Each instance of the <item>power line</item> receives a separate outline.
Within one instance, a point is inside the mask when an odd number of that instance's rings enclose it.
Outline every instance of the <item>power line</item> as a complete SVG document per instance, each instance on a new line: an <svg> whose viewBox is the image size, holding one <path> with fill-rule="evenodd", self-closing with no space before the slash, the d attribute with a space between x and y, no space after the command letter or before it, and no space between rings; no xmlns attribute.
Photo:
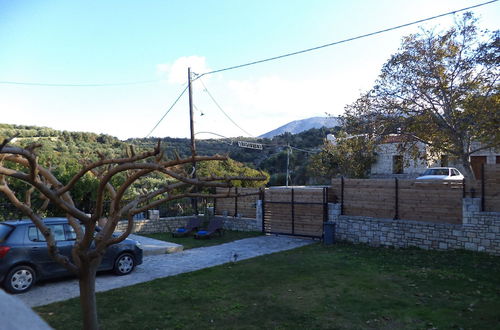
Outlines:
<svg viewBox="0 0 500 330"><path fill-rule="evenodd" d="M186 91L188 88L188 86L187 85L184 89L173 103L170 107L156 124L146 136L146 138L150 136L153 131L155 130L165 117L173 108Z"/></svg>
<svg viewBox="0 0 500 330"><path fill-rule="evenodd" d="M487 5L499 1L497 0L492 0L486 2L452 11L438 15L426 18L400 25L388 28L365 34L350 38L310 48L255 61L233 66L207 72L200 74L195 80L202 77L202 76L249 66L275 60L300 54L352 41L391 31L405 27L421 23L461 12ZM155 80L136 81L130 82L94 83L90 83L86 84L82 83L53 83L33 82L11 81L0 81L0 84L32 86L57 87L106 87L117 86L136 85L154 83L162 80L157 79Z"/></svg>
<svg viewBox="0 0 500 330"><path fill-rule="evenodd" d="M314 149L312 150L308 150L299 148L289 145L290 148L296 150L301 151L307 153L314 154L320 152L321 150Z"/></svg>
<svg viewBox="0 0 500 330"><path fill-rule="evenodd" d="M215 70L200 74L196 79L200 78L203 76L244 67L262 63L280 59L304 53L313 51L332 46L356 40L380 34L398 29L432 20L464 11L475 8L490 4L499 1L497 0L492 0L486 2L464 8L452 11L434 16L422 19L408 23L388 28L365 34L322 45L306 49L284 54L264 59L254 61L242 64L224 68Z"/></svg>
<svg viewBox="0 0 500 330"><path fill-rule="evenodd" d="M231 146L233 145L234 139L232 138L227 137L217 133L206 131L199 131L201 132L196 132L195 135L200 134L210 134L221 137L223 138L231 141L230 143L223 141L223 143L225 143Z"/></svg>
<svg viewBox="0 0 500 330"><path fill-rule="evenodd" d="M200 80L200 81L204 88L204 90L209 96L222 113L237 127L246 134L251 137L255 137L253 135L249 133L237 124L222 108L214 98L205 85L201 79Z"/></svg>
<svg viewBox="0 0 500 330"><path fill-rule="evenodd" d="M103 87L122 86L137 85L154 83L162 80L158 80L154 80L136 81L131 82L101 83L76 84L68 83L53 83L31 82L5 81L0 81L0 84L16 85L31 86L56 87Z"/></svg>

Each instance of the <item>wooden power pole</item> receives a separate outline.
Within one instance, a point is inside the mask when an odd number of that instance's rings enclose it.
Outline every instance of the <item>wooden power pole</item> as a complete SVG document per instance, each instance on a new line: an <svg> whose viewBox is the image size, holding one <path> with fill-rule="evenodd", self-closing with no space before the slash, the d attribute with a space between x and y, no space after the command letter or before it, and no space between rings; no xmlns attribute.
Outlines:
<svg viewBox="0 0 500 330"><path fill-rule="evenodd" d="M194 127L193 112L192 91L191 80L191 70L188 66L188 85L189 103L190 125L191 147L192 160L193 172L193 178L196 178L196 163L195 158L196 154L195 137ZM198 203L197 198L192 198L192 204L196 217L198 214Z"/></svg>

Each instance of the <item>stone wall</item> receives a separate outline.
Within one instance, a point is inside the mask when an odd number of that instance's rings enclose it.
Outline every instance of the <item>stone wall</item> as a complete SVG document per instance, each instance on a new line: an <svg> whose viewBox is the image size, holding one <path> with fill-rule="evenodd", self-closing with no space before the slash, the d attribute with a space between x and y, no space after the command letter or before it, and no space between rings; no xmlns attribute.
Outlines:
<svg viewBox="0 0 500 330"><path fill-rule="evenodd" d="M252 218L234 217L230 217L218 216L218 218L222 218L224 225L224 229L238 231L258 231L258 232L262 231L262 222L257 219Z"/></svg>
<svg viewBox="0 0 500 330"><path fill-rule="evenodd" d="M376 246L413 247L442 250L453 249L462 249L487 252L496 255L500 255L500 212L479 212L480 198L465 198L463 204L463 224L457 224L437 223L416 221L384 219L361 216L350 216L340 215L340 204L329 204L329 221L336 222L336 233L334 237L338 240L359 243L365 243Z"/></svg>
<svg viewBox="0 0 500 330"><path fill-rule="evenodd" d="M182 217L162 218L144 219L138 220L134 220L134 227L131 233L140 233L144 234L149 233L153 233L170 232L178 228L185 226L187 223L187 221L192 217L188 216ZM127 221L125 220L119 222L116 228L116 231L121 232L125 231L127 227Z"/></svg>
<svg viewBox="0 0 500 330"><path fill-rule="evenodd" d="M372 164L370 178L391 178L408 179L415 178L425 171L425 169L431 166L437 166L439 165L437 160L426 161L424 160L414 160L409 153L401 153L398 147L399 143L385 143L377 146L377 157L376 162ZM402 154L404 163L403 174L393 174L393 156ZM426 147L421 143L417 144L420 152L425 152Z"/></svg>
<svg viewBox="0 0 500 330"><path fill-rule="evenodd" d="M182 217L158 218L134 220L134 227L131 233L146 234L153 233L170 232L178 228L186 226L187 223L191 216L186 216ZM262 217L252 218L235 217L225 216L217 216L217 218L223 219L224 229L239 231L262 231ZM116 231L121 232L125 231L127 227L127 221L119 221ZM208 221L207 217L206 221Z"/></svg>

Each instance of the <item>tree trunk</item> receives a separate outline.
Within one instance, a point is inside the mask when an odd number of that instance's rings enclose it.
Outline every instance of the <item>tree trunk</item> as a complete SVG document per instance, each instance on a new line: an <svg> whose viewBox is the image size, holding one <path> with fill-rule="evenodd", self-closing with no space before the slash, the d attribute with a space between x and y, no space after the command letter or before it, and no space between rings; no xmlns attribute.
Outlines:
<svg viewBox="0 0 500 330"><path fill-rule="evenodd" d="M463 173L467 181L471 181L472 182L476 180L472 167L470 160L468 155L463 155L462 158L462 164L464 171L464 173Z"/></svg>
<svg viewBox="0 0 500 330"><path fill-rule="evenodd" d="M89 261L87 260L82 260L82 265L80 269L79 278L80 300L83 322L83 328L86 330L98 330L98 320L96 299L95 290L95 283L97 267L99 264L96 259Z"/></svg>

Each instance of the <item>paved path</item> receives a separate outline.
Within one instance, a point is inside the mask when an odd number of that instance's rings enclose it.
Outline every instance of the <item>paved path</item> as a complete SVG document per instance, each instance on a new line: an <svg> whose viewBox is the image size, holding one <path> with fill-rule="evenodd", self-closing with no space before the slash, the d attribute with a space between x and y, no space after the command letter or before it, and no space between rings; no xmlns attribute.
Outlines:
<svg viewBox="0 0 500 330"><path fill-rule="evenodd" d="M292 249L313 243L313 240L304 239L281 236L258 236L260 237L249 238L214 246L187 250L178 253L158 255L152 255L144 257L143 264L137 267L131 274L124 276L116 276L109 274L102 274L97 277L96 284L96 291L100 292L150 281L154 279L166 277L223 264L236 260L238 261L276 252ZM74 279L36 284L28 293L16 295L29 306L34 307L68 299L79 296L78 282Z"/></svg>
<svg viewBox="0 0 500 330"><path fill-rule="evenodd" d="M142 246L143 252L143 256L160 255L167 253L177 253L183 251L183 246L178 244L163 241L154 239L148 237L131 234L128 237L135 240L140 242Z"/></svg>

